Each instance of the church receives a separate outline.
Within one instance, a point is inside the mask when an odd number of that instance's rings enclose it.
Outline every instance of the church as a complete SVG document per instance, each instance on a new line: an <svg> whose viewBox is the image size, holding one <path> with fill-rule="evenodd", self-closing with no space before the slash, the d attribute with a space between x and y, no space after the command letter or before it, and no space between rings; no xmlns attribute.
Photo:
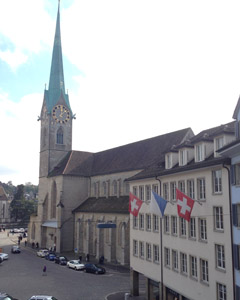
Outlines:
<svg viewBox="0 0 240 300"><path fill-rule="evenodd" d="M60 24L60 7L58 7L56 26L48 90L45 88L41 113L39 118L41 130L40 145L39 188L37 214L31 216L29 226L28 243L37 243L42 247L54 247L58 253L71 251L84 256L88 254L93 257L98 258L104 256L105 260L129 266L130 252L129 192L129 184L127 179L154 165L161 165L164 161L165 155L171 148L174 152L174 146L186 141L194 135L191 128L187 128L111 149L95 153L72 150L72 129L74 116L71 109L69 96L65 91L64 71L63 67ZM159 184L156 177L156 181L150 188L158 192ZM146 199L150 196L150 191L146 190Z"/></svg>

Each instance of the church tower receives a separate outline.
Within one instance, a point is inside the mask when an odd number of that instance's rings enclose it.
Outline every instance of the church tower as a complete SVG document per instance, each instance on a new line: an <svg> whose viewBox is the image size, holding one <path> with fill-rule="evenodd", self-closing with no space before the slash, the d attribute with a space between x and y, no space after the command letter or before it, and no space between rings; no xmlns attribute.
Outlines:
<svg viewBox="0 0 240 300"><path fill-rule="evenodd" d="M56 27L53 49L49 85L48 90L45 88L44 94L44 98L40 117L41 125L40 157L40 167L39 178L47 177L48 175L67 153L72 150L72 114L68 94L65 93L65 88L63 68L61 39L60 24L60 2L59 0L58 9Z"/></svg>

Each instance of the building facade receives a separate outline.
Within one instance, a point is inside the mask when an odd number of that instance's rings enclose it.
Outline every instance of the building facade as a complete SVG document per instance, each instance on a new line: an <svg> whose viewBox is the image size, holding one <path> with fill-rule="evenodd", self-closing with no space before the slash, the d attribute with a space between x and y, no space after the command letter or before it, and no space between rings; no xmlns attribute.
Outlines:
<svg viewBox="0 0 240 300"><path fill-rule="evenodd" d="M154 167L150 170L146 170L129 179L130 191L144 201L139 213L138 217L130 216L130 259L132 294L136 296L139 292L138 279L140 273L146 277L146 299L165 299L169 300L186 299L196 300L205 299L215 299L219 300L234 299L232 262L231 227L231 205L229 195L229 178L230 162L228 158L220 157L216 150L234 139L234 123L228 123L202 132L188 141L169 150L165 156L165 161L161 167ZM176 187L195 201L190 220L189 222L178 216L176 198ZM151 190L155 191L168 201L163 217L150 213Z"/></svg>

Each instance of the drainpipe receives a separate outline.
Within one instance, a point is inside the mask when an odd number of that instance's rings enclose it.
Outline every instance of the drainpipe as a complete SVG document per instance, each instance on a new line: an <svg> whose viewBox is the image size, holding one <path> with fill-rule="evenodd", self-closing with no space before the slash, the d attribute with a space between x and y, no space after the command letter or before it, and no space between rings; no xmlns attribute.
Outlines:
<svg viewBox="0 0 240 300"><path fill-rule="evenodd" d="M229 205L230 221L230 225L231 243L232 261L232 267L233 285L233 299L236 300L235 289L235 275L234 262L234 258L233 241L233 228L232 211L232 203L231 190L230 175L230 171L228 167L223 164L223 168L225 168L227 170L228 174L228 178L229 196Z"/></svg>
<svg viewBox="0 0 240 300"><path fill-rule="evenodd" d="M161 271L161 300L163 300L163 252L162 237L162 217L160 217L160 234L161 250L161 269L160 267ZM158 181L159 181L160 188L159 193L161 197L161 180L157 178L157 176L154 178Z"/></svg>

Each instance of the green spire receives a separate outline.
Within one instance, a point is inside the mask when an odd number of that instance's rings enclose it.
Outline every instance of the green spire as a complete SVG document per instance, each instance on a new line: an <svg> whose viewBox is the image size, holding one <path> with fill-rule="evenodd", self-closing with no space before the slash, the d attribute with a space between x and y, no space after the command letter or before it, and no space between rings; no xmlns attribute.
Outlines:
<svg viewBox="0 0 240 300"><path fill-rule="evenodd" d="M48 111L51 111L53 107L58 102L61 95L62 93L62 95L65 100L66 104L69 108L70 110L70 106L68 96L65 92L64 74L63 70L62 49L61 43L60 20L60 1L58 1L58 9L56 27L54 42L52 55L51 70L50 75L49 86L48 91L45 90L46 101L48 109Z"/></svg>

